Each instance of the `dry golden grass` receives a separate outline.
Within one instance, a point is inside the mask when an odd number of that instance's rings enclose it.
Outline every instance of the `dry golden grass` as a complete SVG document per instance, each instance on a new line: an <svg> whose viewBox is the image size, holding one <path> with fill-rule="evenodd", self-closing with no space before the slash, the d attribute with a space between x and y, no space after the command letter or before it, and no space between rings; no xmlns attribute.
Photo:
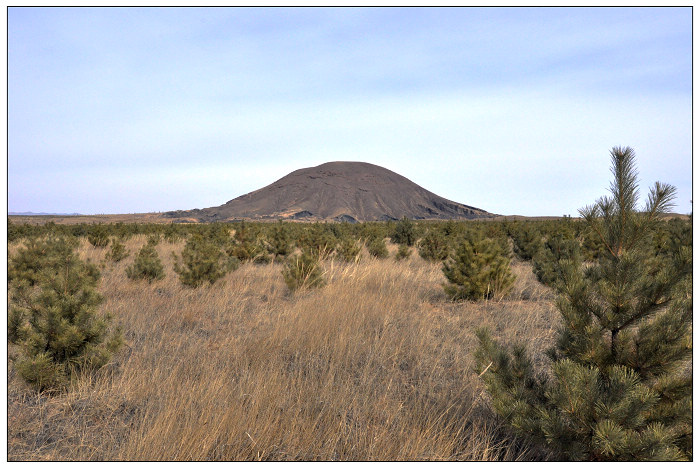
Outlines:
<svg viewBox="0 0 700 468"><path fill-rule="evenodd" d="M100 289L105 299L102 305L124 329L126 345L96 376L82 380L64 394L49 397L27 389L8 364L8 455L11 460L506 460L542 458L544 454L513 438L490 412L483 385L473 371L474 329L487 325L498 339L521 340L538 353L551 344L558 317L550 291L535 281L528 264L513 262L517 278L513 292L501 301L476 303L448 303L441 286L444 280L439 264L428 263L415 254L403 261L373 259L365 252L359 264L325 261L327 287L290 294L283 281L280 264L245 264L214 285L193 289L182 286L172 269L171 252L179 252L184 244L161 243L156 247L166 267L166 279L150 284L130 281L123 272L146 237L140 236L126 242L132 255L115 266L106 261ZM100 263L106 252L83 242L80 255Z"/></svg>

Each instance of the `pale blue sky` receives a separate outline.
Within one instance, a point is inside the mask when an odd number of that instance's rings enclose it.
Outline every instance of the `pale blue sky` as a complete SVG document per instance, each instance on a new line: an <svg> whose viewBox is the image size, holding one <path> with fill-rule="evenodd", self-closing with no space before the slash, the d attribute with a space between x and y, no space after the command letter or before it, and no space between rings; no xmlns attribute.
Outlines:
<svg viewBox="0 0 700 468"><path fill-rule="evenodd" d="M500 214L541 215L577 214L577 210L606 194L609 183L609 150L618 144L636 149L642 198L656 179L678 187L677 212L691 212L692 120L692 12L690 8L448 8L322 9L8 8L8 211L107 213L151 212L215 206L274 181L296 169L339 160L367 161L393 170L443 197Z"/></svg>

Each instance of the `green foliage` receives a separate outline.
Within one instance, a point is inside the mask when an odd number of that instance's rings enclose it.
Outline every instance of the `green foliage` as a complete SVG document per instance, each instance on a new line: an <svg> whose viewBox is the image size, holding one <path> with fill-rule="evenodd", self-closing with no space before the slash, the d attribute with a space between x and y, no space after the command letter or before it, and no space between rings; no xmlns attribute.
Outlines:
<svg viewBox="0 0 700 468"><path fill-rule="evenodd" d="M284 265L282 273L284 280L290 291L295 291L301 289L322 287L325 283L324 277L324 272L319 253L305 249L301 254L295 255L288 258Z"/></svg>
<svg viewBox="0 0 700 468"><path fill-rule="evenodd" d="M273 229L269 240L271 254L284 258L292 252L293 248L293 244L292 244L289 231L283 222L281 220Z"/></svg>
<svg viewBox="0 0 700 468"><path fill-rule="evenodd" d="M207 239L198 234L194 234L187 242L181 254L181 262L174 253L175 261L174 269L179 276L182 283L191 287L198 287L205 282L214 283L228 272L236 269L238 265L238 260L234 257L227 256L215 242L216 238L211 237Z"/></svg>
<svg viewBox="0 0 700 468"><path fill-rule="evenodd" d="M59 239L51 237L45 240L40 240L36 238L29 238L24 243L24 247L19 250L9 263L8 268L8 283L20 284L26 282L29 287L36 285L39 280L39 274L46 266L51 259L49 254L53 252L54 254L61 249L65 250L64 254L67 254L68 249L72 250L76 247L77 241L64 238Z"/></svg>
<svg viewBox="0 0 700 468"><path fill-rule="evenodd" d="M157 246L160 242L161 241L161 237L160 233L156 233L149 235L147 239L147 245L153 247Z"/></svg>
<svg viewBox="0 0 700 468"><path fill-rule="evenodd" d="M586 229L584 229L581 235L582 239L581 246L581 252L584 260L592 262L599 260L603 254L604 256L604 245L601 238L594 230L592 226L587 225Z"/></svg>
<svg viewBox="0 0 700 468"><path fill-rule="evenodd" d="M416 230L413 222L405 217L401 221L397 222L394 231L391 235L391 242L397 244L402 244L408 246L413 246L417 239Z"/></svg>
<svg viewBox="0 0 700 468"><path fill-rule="evenodd" d="M140 280L145 279L150 283L154 281L163 279L165 276L163 264L156 251L153 238L149 238L148 242L140 249L136 256L133 264L127 267L126 272L127 277L134 280Z"/></svg>
<svg viewBox="0 0 700 468"><path fill-rule="evenodd" d="M562 234L558 234L549 238L533 259L533 271L541 283L550 286L555 286L556 282L562 277L564 267L563 263L571 261L577 264L580 262L580 247L577 239L565 238Z"/></svg>
<svg viewBox="0 0 700 468"><path fill-rule="evenodd" d="M374 257L379 258L388 258L389 254L386 244L383 238L378 237L371 239L367 245L368 252Z"/></svg>
<svg viewBox="0 0 700 468"><path fill-rule="evenodd" d="M87 236L88 242L95 247L100 248L106 247L109 243L109 234L107 229L103 224L98 224L91 229Z"/></svg>
<svg viewBox="0 0 700 468"><path fill-rule="evenodd" d="M562 460L671 460L692 459L692 374L690 364L692 353L692 246L681 245L670 255L656 254L652 235L659 227L660 215L669 209L675 193L674 187L658 183L652 188L644 208L637 212L638 190L633 151L629 148L614 148L611 152L614 178L610 188L611 195L580 211L590 231L595 233L602 248L597 263L585 266L574 256L560 264L559 278L555 283L559 293L557 306L563 318L556 345L549 353L551 372L536 374L523 346L514 346L507 350L496 344L483 329L478 334L480 345L476 354L477 372L481 375L492 398L493 408L519 432L545 444Z"/></svg>
<svg viewBox="0 0 700 468"><path fill-rule="evenodd" d="M339 258L347 262L358 262L360 258L362 245L359 241L350 236L345 236L340 242L337 247L336 252Z"/></svg>
<svg viewBox="0 0 700 468"><path fill-rule="evenodd" d="M176 224L168 224L164 229L163 233L163 237L167 242L172 244L176 243L185 237L187 235L180 230Z"/></svg>
<svg viewBox="0 0 700 468"><path fill-rule="evenodd" d="M395 255L395 259L396 261L400 261L409 258L411 254L411 250L410 249L407 245L403 244L399 244L398 250L397 251Z"/></svg>
<svg viewBox="0 0 700 468"><path fill-rule="evenodd" d="M263 238L259 230L254 228L248 223L242 222L237 227L234 236L233 241L228 241L225 245L225 251L228 255L241 261L251 261L255 263L268 263L273 260L268 245Z"/></svg>
<svg viewBox="0 0 700 468"><path fill-rule="evenodd" d="M105 257L113 262L117 263L129 256L129 252L126 250L125 245L118 241L117 238L113 238L111 242L111 246L110 250Z"/></svg>
<svg viewBox="0 0 700 468"><path fill-rule="evenodd" d="M665 222L659 223L653 237L653 251L660 255L667 256L672 255L682 247L692 247L692 221L675 218Z"/></svg>
<svg viewBox="0 0 700 468"><path fill-rule="evenodd" d="M334 226L337 229L336 225L314 223L310 225L306 226L298 241L299 247L303 250L318 252L322 259L327 257L333 252L338 240L333 231Z"/></svg>
<svg viewBox="0 0 700 468"><path fill-rule="evenodd" d="M528 261L535 257L542 248L542 241L540 233L533 227L527 224L526 224L515 230L514 231L512 236L514 244L514 253L522 260Z"/></svg>
<svg viewBox="0 0 700 468"><path fill-rule="evenodd" d="M445 291L452 300L478 300L504 296L511 288L515 278L510 269L510 259L508 253L503 244L496 239L486 238L479 232L470 232L466 238L458 245L456 249L443 264L443 272L448 282L443 286Z"/></svg>
<svg viewBox="0 0 700 468"><path fill-rule="evenodd" d="M420 256L426 260L435 262L439 261L443 261L448 258L450 251L450 244L446 235L439 230L431 230L418 242L418 252Z"/></svg>
<svg viewBox="0 0 700 468"><path fill-rule="evenodd" d="M18 255L10 259L10 268L18 272L29 267L26 258L28 254L42 255L42 260L32 263L33 274L15 276L10 283L10 299L8 319L8 340L19 347L21 353L14 364L18 372L29 384L40 390L60 390L74 377L82 373L95 370L106 364L122 342L120 330L113 332L109 330L110 316L99 317L96 311L103 298L96 292L100 275L98 269L92 264L82 261L74 251L74 243L62 238L52 238L47 240L33 243ZM18 260L22 262L23 267L16 264Z"/></svg>

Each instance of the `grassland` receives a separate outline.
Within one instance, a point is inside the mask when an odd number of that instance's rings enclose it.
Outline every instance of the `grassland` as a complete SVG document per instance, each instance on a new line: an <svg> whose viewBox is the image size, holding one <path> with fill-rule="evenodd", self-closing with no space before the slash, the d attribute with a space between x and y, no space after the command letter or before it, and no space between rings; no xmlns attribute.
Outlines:
<svg viewBox="0 0 700 468"><path fill-rule="evenodd" d="M511 435L492 413L483 385L473 370L474 329L487 325L497 338L524 342L538 356L551 344L559 320L551 291L536 281L528 264L513 259L512 268L517 277L513 291L499 301L450 303L441 288L444 281L440 263L428 263L415 253L406 261L394 261L395 244L389 246L392 257L378 261L365 252L360 263L325 262L327 287L291 294L283 282L280 263L261 265L247 263L212 286L192 289L182 285L173 271L171 253L180 251L184 244L161 242L156 248L166 266L167 278L152 284L128 280L123 270L146 239L142 234L125 242L132 255L117 265L103 261L107 249L95 249L83 239L79 250L82 257L104 265L100 291L105 298L100 310L111 313L124 332L126 344L109 365L93 376L78 381L69 391L58 395L40 394L24 385L8 360L8 459L13 460L534 460L548 456Z"/></svg>

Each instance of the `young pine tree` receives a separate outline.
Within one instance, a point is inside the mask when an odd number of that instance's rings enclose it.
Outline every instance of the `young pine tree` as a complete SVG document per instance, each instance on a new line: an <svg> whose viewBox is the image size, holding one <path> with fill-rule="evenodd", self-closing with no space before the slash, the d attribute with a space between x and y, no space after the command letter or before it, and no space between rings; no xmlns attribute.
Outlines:
<svg viewBox="0 0 700 468"><path fill-rule="evenodd" d="M163 265L155 249L157 242L152 236L146 244L140 249L135 258L133 264L127 267L126 274L128 278L135 280L145 279L150 283L154 281L163 279L165 276Z"/></svg>
<svg viewBox="0 0 700 468"><path fill-rule="evenodd" d="M199 234L194 234L187 242L181 254L182 264L175 254L172 255L175 257L175 271L179 276L182 283L188 286L196 288L205 282L213 284L219 279L226 275L227 272L232 271L238 267L238 260L234 257L228 257L214 241Z"/></svg>
<svg viewBox="0 0 700 468"><path fill-rule="evenodd" d="M350 235L345 235L339 242L336 248L336 253L339 258L346 262L352 262L356 263L360 261L362 247L361 242Z"/></svg>
<svg viewBox="0 0 700 468"><path fill-rule="evenodd" d="M571 237L566 237L561 234L555 234L550 237L534 257L532 263L533 267L533 271L540 282L548 286L554 286L562 275L564 265L571 260L577 263L580 261L580 246L578 241Z"/></svg>
<svg viewBox="0 0 700 468"><path fill-rule="evenodd" d="M105 258L110 260L115 263L117 263L129 256L129 253L126 249L125 245L116 238L112 238L110 251L105 255Z"/></svg>
<svg viewBox="0 0 700 468"><path fill-rule="evenodd" d="M432 229L419 241L418 250L419 255L426 260L435 262L446 260L450 252L450 243L446 235L440 230L436 229Z"/></svg>
<svg viewBox="0 0 700 468"><path fill-rule="evenodd" d="M404 260L410 257L412 252L411 251L409 247L405 244L399 244L398 250L397 251L395 255L395 260L398 261Z"/></svg>
<svg viewBox="0 0 700 468"><path fill-rule="evenodd" d="M54 238L32 244L10 260L10 267L14 269L27 267L25 259L30 256L40 256L41 260L33 264L34 274L15 277L10 283L10 294L8 322L8 341L18 346L20 354L14 358L17 371L26 381L39 390L58 390L64 387L78 374L98 369L107 363L113 353L120 347L122 340L120 331L109 331L110 315L98 316L97 309L103 298L96 292L100 275L98 269L92 264L82 261L74 251L74 245L62 238Z"/></svg>
<svg viewBox="0 0 700 468"><path fill-rule="evenodd" d="M445 291L451 300L480 300L503 296L511 288L515 278L510 269L510 259L503 244L496 239L487 238L479 231L470 231L462 242L458 244L455 250L443 264L443 272L449 283L443 285Z"/></svg>
<svg viewBox="0 0 700 468"><path fill-rule="evenodd" d="M639 196L633 149L616 147L611 151L614 177L610 189L612 194L579 211L604 248L597 263L586 267L574 258L565 264L557 285L559 296L557 305L563 319L556 344L550 353L551 371L537 375L523 346L517 345L509 352L496 344L484 329L478 332L480 346L476 354L477 368L491 395L494 409L518 431L547 445L562 460L669 460L692 459L692 371L690 366L692 315L692 247L682 246L671 256L654 256L650 235L661 214L668 211L675 192L674 187L656 182L642 211L636 209Z"/></svg>
<svg viewBox="0 0 700 468"><path fill-rule="evenodd" d="M413 222L404 216L396 225L394 231L391 235L391 242L397 244L401 244L411 247L417 239L416 229Z"/></svg>
<svg viewBox="0 0 700 468"><path fill-rule="evenodd" d="M276 226L272 230L269 242L271 253L277 257L284 258L292 252L293 248L288 226L286 225L280 220Z"/></svg>
<svg viewBox="0 0 700 468"><path fill-rule="evenodd" d="M522 260L527 261L531 260L538 254L542 247L542 240L539 231L534 227L525 224L518 227L521 227L513 232L514 250L515 254Z"/></svg>
<svg viewBox="0 0 700 468"><path fill-rule="evenodd" d="M101 224L99 224L92 227L89 232L87 238L90 244L98 248L102 248L106 247L109 243L109 233L106 227Z"/></svg>
<svg viewBox="0 0 700 468"><path fill-rule="evenodd" d="M299 289L314 288L318 288L325 285L325 281L323 277L325 273L321 264L321 256L324 250L314 251L309 249L305 249L299 254L288 257L283 268L282 272L284 280L290 291L295 291Z"/></svg>
<svg viewBox="0 0 700 468"><path fill-rule="evenodd" d="M368 252L374 257L382 259L383 258L388 258L389 254L385 241L382 237L374 237L368 241L367 246Z"/></svg>

